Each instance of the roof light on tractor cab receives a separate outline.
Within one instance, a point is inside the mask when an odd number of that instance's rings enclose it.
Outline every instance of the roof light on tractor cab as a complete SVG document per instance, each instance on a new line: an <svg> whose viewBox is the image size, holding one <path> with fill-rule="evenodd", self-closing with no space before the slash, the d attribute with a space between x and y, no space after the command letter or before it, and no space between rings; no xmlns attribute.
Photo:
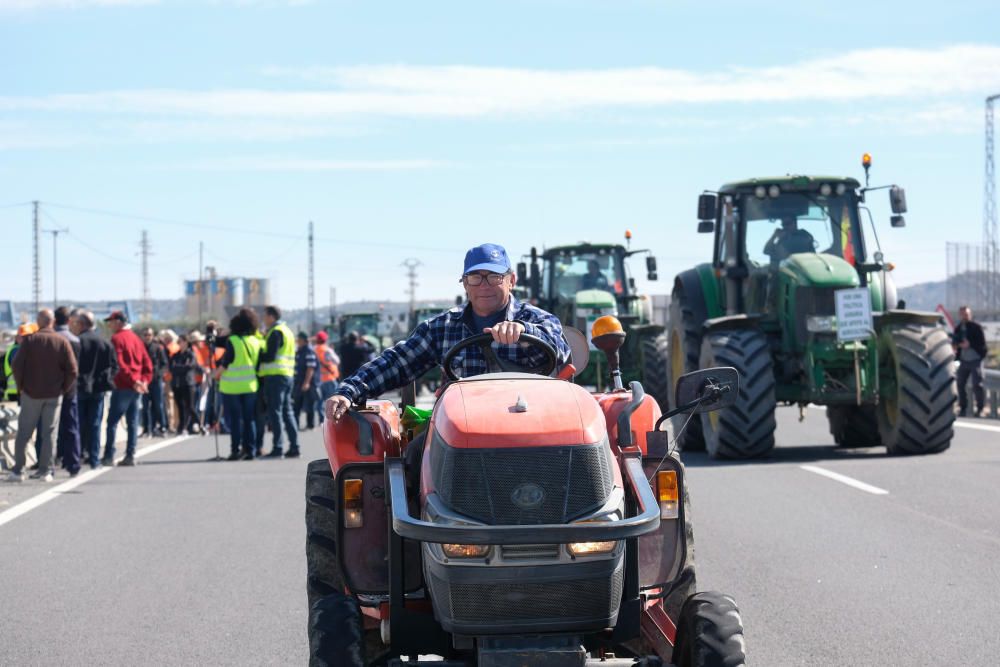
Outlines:
<svg viewBox="0 0 1000 667"><path fill-rule="evenodd" d="M363 481L360 479L345 479L343 485L343 506L344 510L343 515L345 528L359 528L363 527L362 495L363 487Z"/></svg>
<svg viewBox="0 0 1000 667"><path fill-rule="evenodd" d="M820 194L823 196L829 196L833 190L831 185L827 183L823 183L820 187Z"/></svg>
<svg viewBox="0 0 1000 667"><path fill-rule="evenodd" d="M871 154L865 152L862 157L862 165L866 170L871 167L872 162L872 158Z"/></svg>
<svg viewBox="0 0 1000 667"><path fill-rule="evenodd" d="M768 191L768 195L772 198L777 198L781 193L781 189L777 184L769 186Z"/></svg>
<svg viewBox="0 0 1000 667"><path fill-rule="evenodd" d="M677 519L679 515L679 493L676 474L675 471L658 471L656 477L657 495L660 508L660 519Z"/></svg>
<svg viewBox="0 0 1000 667"><path fill-rule="evenodd" d="M445 555L451 558L480 558L484 557L489 553L490 545L474 545L452 544L442 544L442 549Z"/></svg>
<svg viewBox="0 0 1000 667"><path fill-rule="evenodd" d="M838 183L835 188L835 191L836 195L841 196L846 192L846 185L843 183Z"/></svg>
<svg viewBox="0 0 1000 667"><path fill-rule="evenodd" d="M767 188L763 185L757 185L754 190L754 194L756 198L760 199L764 199L767 193Z"/></svg>
<svg viewBox="0 0 1000 667"><path fill-rule="evenodd" d="M575 556L596 555L609 553L614 550L617 541L593 541L591 542L585 542L571 543L567 544L567 548L570 553Z"/></svg>

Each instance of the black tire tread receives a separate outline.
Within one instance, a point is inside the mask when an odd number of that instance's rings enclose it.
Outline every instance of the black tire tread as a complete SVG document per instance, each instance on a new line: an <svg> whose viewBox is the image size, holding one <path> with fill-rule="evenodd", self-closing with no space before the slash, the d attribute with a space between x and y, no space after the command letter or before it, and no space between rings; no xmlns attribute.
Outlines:
<svg viewBox="0 0 1000 667"><path fill-rule="evenodd" d="M830 431L838 447L846 448L880 446L882 442L879 432L877 408L873 405L830 405L826 410Z"/></svg>
<svg viewBox="0 0 1000 667"><path fill-rule="evenodd" d="M328 459L313 460L308 464L306 482L306 527L307 595L310 609L319 599L344 590L344 584L338 560L338 553L336 540L338 520L336 487Z"/></svg>
<svg viewBox="0 0 1000 667"><path fill-rule="evenodd" d="M685 372L690 372L698 369L700 350L702 342L702 323L697 317L683 290L678 287L674 289L671 300L668 332L667 378L667 389L670 405L674 404L675 400L674 394L677 378L673 376L672 359L673 332L677 331L682 346L685 363ZM682 451L705 451L705 444L700 420L696 417L688 420L686 415L679 415L672 418L672 425L677 438L677 446Z"/></svg>
<svg viewBox="0 0 1000 667"><path fill-rule="evenodd" d="M655 336L646 336L641 339L642 369L642 383L644 390L656 400L663 412L669 408L669 384L667 367L669 363L667 334L662 333Z"/></svg>
<svg viewBox="0 0 1000 667"><path fill-rule="evenodd" d="M955 418L954 407L957 400L954 366L954 357L947 332L941 327L913 324L894 326L883 335L883 340L896 364L892 370L896 372L898 421L892 425L884 407L877 412L880 437L891 455L915 455L939 453L948 449L951 443Z"/></svg>
<svg viewBox="0 0 1000 667"><path fill-rule="evenodd" d="M356 600L342 593L337 592L317 599L310 607L309 620L310 667L365 667L365 636L360 609Z"/></svg>
<svg viewBox="0 0 1000 667"><path fill-rule="evenodd" d="M740 389L735 403L717 413L718 429L713 431L710 413L702 413L700 421L708 453L714 458L735 459L757 458L765 455L773 449L775 442L775 382L772 360L767 339L763 333L753 330L714 331L703 339L700 361L701 367L732 366L740 373Z"/></svg>
<svg viewBox="0 0 1000 667"><path fill-rule="evenodd" d="M697 593L689 598L683 606L679 620L672 663L677 667L740 667L746 664L745 646L742 622L738 608L733 598L718 592L711 591Z"/></svg>

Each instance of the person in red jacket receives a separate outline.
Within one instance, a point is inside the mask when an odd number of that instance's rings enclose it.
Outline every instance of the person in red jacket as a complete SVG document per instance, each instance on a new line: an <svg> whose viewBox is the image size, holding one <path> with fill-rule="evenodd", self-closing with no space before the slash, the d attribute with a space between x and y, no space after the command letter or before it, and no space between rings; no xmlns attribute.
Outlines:
<svg viewBox="0 0 1000 667"><path fill-rule="evenodd" d="M111 341L118 363L118 370L113 380L114 387L111 394L104 455L101 462L105 465L113 465L115 450L115 431L122 416L126 417L127 431L127 441L126 456L119 462L118 466L133 466L138 433L139 409L140 397L148 391L149 384L153 378L153 365L144 343L132 330L123 311L114 311L104 320L112 334Z"/></svg>

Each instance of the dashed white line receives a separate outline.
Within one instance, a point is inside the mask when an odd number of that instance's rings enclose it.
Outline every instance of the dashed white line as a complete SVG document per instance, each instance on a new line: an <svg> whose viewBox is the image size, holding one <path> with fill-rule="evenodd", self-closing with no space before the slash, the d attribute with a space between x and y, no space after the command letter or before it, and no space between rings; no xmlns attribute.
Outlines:
<svg viewBox="0 0 1000 667"><path fill-rule="evenodd" d="M986 424L972 423L956 420L954 424L955 427L996 432L1000 432L1000 426L995 426Z"/></svg>
<svg viewBox="0 0 1000 667"><path fill-rule="evenodd" d="M109 465L96 470L82 471L76 477L51 488L0 513L0 526L5 524L37 508L93 479L99 477L112 469ZM137 450L133 458L138 459L172 445L190 438L192 436L179 436ZM121 460L121 456L116 460Z"/></svg>
<svg viewBox="0 0 1000 667"><path fill-rule="evenodd" d="M889 491L874 486L839 473L834 472L818 466L808 465L800 465L801 468L812 473L826 477L866 492L877 495L888 495Z"/></svg>

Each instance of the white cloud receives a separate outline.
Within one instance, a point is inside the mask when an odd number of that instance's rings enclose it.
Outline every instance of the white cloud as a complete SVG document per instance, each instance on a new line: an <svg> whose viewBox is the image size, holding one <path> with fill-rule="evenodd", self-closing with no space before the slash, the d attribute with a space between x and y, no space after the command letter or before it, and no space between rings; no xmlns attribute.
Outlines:
<svg viewBox="0 0 1000 667"><path fill-rule="evenodd" d="M326 118L338 116L462 117L554 114L597 109L654 108L691 104L823 102L925 98L972 94L979 96L1000 87L1000 46L960 45L936 49L867 49L783 66L755 68L735 67L709 72L650 67L591 70L540 70L460 66L366 66L298 69L268 68L264 73L274 77L290 77L331 87L323 90L287 91L255 89L201 91L150 89L21 97L0 97L0 111L77 112L107 114L157 114L232 117Z"/></svg>
<svg viewBox="0 0 1000 667"><path fill-rule="evenodd" d="M445 166L446 163L433 160L414 159L408 160L348 160L266 157L249 157L245 158L228 158L199 161L182 168L209 171L402 171L430 169Z"/></svg>

